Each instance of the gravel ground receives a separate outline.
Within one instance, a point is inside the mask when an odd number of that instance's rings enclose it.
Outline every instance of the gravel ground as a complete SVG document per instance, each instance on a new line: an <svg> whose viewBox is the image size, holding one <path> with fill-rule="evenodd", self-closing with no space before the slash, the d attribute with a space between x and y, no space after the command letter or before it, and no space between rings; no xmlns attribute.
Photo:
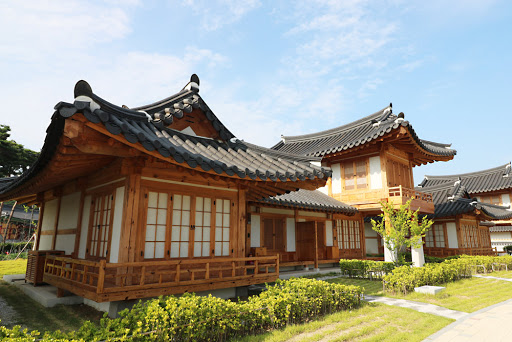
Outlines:
<svg viewBox="0 0 512 342"><path fill-rule="evenodd" d="M1 320L0 324L8 327L12 327L18 323L18 317L17 313L13 307L9 305L8 304L1 296L0 299L0 320Z"/></svg>

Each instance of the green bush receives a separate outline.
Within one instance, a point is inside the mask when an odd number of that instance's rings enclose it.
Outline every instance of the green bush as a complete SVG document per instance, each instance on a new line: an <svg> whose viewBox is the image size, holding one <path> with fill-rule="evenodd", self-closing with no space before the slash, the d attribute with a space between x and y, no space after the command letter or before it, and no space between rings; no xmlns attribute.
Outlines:
<svg viewBox="0 0 512 342"><path fill-rule="evenodd" d="M341 273L350 277L371 278L380 278L385 275L391 272L395 268L395 264L391 262L386 262L370 260L344 259L341 259L339 263L341 269Z"/></svg>
<svg viewBox="0 0 512 342"><path fill-rule="evenodd" d="M492 272L492 268L493 264L505 264L510 268L512 265L512 256L499 257L487 256L464 256L457 258L452 258L439 263L425 264L425 266L416 268L404 266L396 268L389 274L383 277L385 290L396 292L400 292L405 294L414 290L414 287L426 285L437 285L453 281L472 276L473 272Z"/></svg>
<svg viewBox="0 0 512 342"><path fill-rule="evenodd" d="M253 334L284 326L291 323L300 323L309 321L318 316L337 311L351 309L359 306L363 291L360 287L329 283L313 279L293 278L285 281L279 280L259 295L251 297L246 301L233 302L210 296L203 297L188 293L180 297L168 296L136 304L132 309L121 312L120 317L115 319L103 318L98 327L87 321L78 331L67 334L59 332L44 333L43 340L80 341L118 340L127 341L169 341L211 341L235 339L240 336ZM33 341L38 332L29 333L17 327L10 329L0 326L0 340Z"/></svg>
<svg viewBox="0 0 512 342"><path fill-rule="evenodd" d="M504 251L510 255L512 255L512 245L508 245L503 247Z"/></svg>

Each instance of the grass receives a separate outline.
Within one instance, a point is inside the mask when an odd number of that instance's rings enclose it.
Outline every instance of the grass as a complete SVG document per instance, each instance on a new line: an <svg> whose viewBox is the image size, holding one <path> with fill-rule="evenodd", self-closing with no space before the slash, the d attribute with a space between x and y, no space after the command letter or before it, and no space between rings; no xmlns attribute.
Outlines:
<svg viewBox="0 0 512 342"><path fill-rule="evenodd" d="M469 278L458 281L441 285L446 287L446 290L437 295L429 295L417 293L410 293L406 295L394 295L386 292L385 296L429 303L451 309L470 313L512 298L512 282L481 278Z"/></svg>
<svg viewBox="0 0 512 342"><path fill-rule="evenodd" d="M8 260L0 261L0 280L2 279L4 275L13 274L24 274L26 273L27 261L26 259L19 259L17 260Z"/></svg>
<svg viewBox="0 0 512 342"><path fill-rule="evenodd" d="M357 310L345 311L325 316L316 321L304 324L287 326L286 328L255 336L249 336L239 340L244 342L313 341L418 341L419 342L455 320L417 312L410 309L389 306L373 303L367 303Z"/></svg>
<svg viewBox="0 0 512 342"><path fill-rule="evenodd" d="M0 305L2 301L14 309L16 313L14 317L8 317L12 323L6 324L7 328L17 324L30 330L37 330L41 332L59 330L67 332L79 329L85 321L90 320L97 323L103 314L88 306L82 305L65 306L61 305L51 308L44 307L27 296L18 288L5 282L0 280ZM0 279L6 274L18 274L25 273L27 260L9 260L7 261L0 261Z"/></svg>

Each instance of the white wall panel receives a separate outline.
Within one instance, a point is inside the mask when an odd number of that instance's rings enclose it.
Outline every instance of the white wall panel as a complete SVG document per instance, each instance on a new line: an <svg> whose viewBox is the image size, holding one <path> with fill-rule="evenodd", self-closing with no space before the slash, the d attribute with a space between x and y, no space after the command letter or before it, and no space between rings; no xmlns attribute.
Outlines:
<svg viewBox="0 0 512 342"><path fill-rule="evenodd" d="M124 196L125 186L116 189L115 197L114 212L112 232L112 236L110 252L110 263L117 263L118 261L120 241L121 236L123 212Z"/></svg>
<svg viewBox="0 0 512 342"><path fill-rule="evenodd" d="M448 247L451 248L458 248L458 241L457 236L456 223L454 222L447 222L446 225L447 232L448 238Z"/></svg>
<svg viewBox="0 0 512 342"><path fill-rule="evenodd" d="M91 196L89 195L84 198L84 203L82 216L81 229L80 240L79 245L78 258L84 259L85 257L86 246L87 240L87 236L89 228L89 220L91 204Z"/></svg>
<svg viewBox="0 0 512 342"><path fill-rule="evenodd" d="M370 188L373 189L380 189L382 188L382 184L381 165L380 156L369 157L370 180Z"/></svg>
<svg viewBox="0 0 512 342"><path fill-rule="evenodd" d="M53 231L55 226L57 211L58 199L54 199L44 203L43 216L41 231Z"/></svg>
<svg viewBox="0 0 512 342"><path fill-rule="evenodd" d="M332 173L332 192L335 193L342 193L341 172L340 163L336 164L331 165Z"/></svg>
<svg viewBox="0 0 512 342"><path fill-rule="evenodd" d="M502 194L502 205L505 206L509 206L510 204L510 198L509 194Z"/></svg>
<svg viewBox="0 0 512 342"><path fill-rule="evenodd" d="M286 251L289 252L294 252L296 251L296 247L295 226L295 222L294 218L287 218L286 221L286 241L287 239L286 247Z"/></svg>
<svg viewBox="0 0 512 342"><path fill-rule="evenodd" d="M58 234L56 237L56 242L55 249L58 250L64 250L66 255L70 255L74 251L75 239L76 234Z"/></svg>
<svg viewBox="0 0 512 342"><path fill-rule="evenodd" d="M58 229L76 229L78 225L78 219L80 207L80 202L81 192L76 192L68 195L62 196L61 201L59 218Z"/></svg>
<svg viewBox="0 0 512 342"><path fill-rule="evenodd" d="M51 250L52 240L52 235L41 235L40 237L39 250Z"/></svg>
<svg viewBox="0 0 512 342"><path fill-rule="evenodd" d="M328 220L325 224L326 230L325 228L326 240L326 246L331 247L329 246L333 246L333 230L332 221Z"/></svg>
<svg viewBox="0 0 512 342"><path fill-rule="evenodd" d="M260 241L261 237L260 232L260 216L258 215L251 214L251 238L250 247L260 247Z"/></svg>

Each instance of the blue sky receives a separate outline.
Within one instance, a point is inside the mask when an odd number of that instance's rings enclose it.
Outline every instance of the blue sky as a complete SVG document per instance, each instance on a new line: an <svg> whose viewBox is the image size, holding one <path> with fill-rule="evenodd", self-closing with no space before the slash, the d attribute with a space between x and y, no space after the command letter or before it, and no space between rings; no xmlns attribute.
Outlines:
<svg viewBox="0 0 512 342"><path fill-rule="evenodd" d="M269 147L278 141L281 135L296 135L332 128L378 111L392 102L394 113L403 112L421 138L439 142L452 143L458 154L453 161L415 167L415 183L419 183L425 174L452 174L501 165L511 161L511 132L512 114L509 109L512 90L512 2L487 0L375 1L267 1L251 0L195 1L151 1L121 0L80 2L72 0L30 1L7 1L0 2L0 81L2 105L1 124L11 125L13 139L36 151L41 148L54 105L60 101L72 101L74 84L80 79L88 80L96 94L114 103L131 107L156 101L179 91L187 82L191 73L197 73L201 80L200 94L231 131L241 139Z"/></svg>

